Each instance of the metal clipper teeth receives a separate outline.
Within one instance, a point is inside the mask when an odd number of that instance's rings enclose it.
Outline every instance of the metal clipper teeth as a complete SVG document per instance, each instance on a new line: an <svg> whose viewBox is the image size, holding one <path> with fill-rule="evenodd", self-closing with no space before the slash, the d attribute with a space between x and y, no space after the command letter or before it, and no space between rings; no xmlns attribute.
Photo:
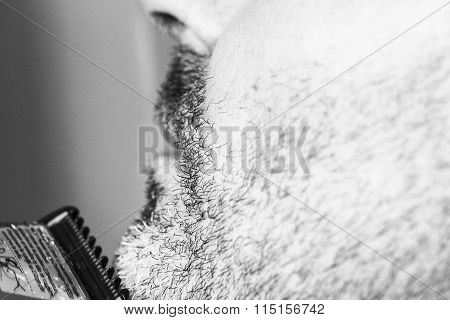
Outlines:
<svg viewBox="0 0 450 320"><path fill-rule="evenodd" d="M128 289L121 289L120 294L121 294L121 298L124 300L129 300L130 298L130 293Z"/></svg>
<svg viewBox="0 0 450 320"><path fill-rule="evenodd" d="M106 273L109 279L111 279L114 275L115 271L114 267L109 267L106 271Z"/></svg>
<svg viewBox="0 0 450 320"><path fill-rule="evenodd" d="M96 238L94 236L90 236L87 241L88 241L88 244L90 248L93 248L96 242Z"/></svg>
<svg viewBox="0 0 450 320"><path fill-rule="evenodd" d="M81 231L82 234L84 238L87 238L90 232L90 231L89 227L85 226L84 226Z"/></svg>
<svg viewBox="0 0 450 320"><path fill-rule="evenodd" d="M108 258L106 256L102 256L99 260L100 264L102 268L106 268L106 267L108 263Z"/></svg>
<svg viewBox="0 0 450 320"><path fill-rule="evenodd" d="M93 251L95 257L98 258L99 258L102 252L102 248L100 246L96 246Z"/></svg>
<svg viewBox="0 0 450 320"><path fill-rule="evenodd" d="M77 217L75 220L75 222L78 228L81 228L82 227L84 223L84 219L81 217Z"/></svg>

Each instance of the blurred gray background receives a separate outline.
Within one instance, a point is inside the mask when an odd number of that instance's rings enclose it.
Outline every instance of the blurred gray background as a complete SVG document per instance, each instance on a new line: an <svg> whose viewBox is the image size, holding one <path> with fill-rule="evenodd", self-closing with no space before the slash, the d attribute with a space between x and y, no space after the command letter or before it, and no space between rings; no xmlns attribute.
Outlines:
<svg viewBox="0 0 450 320"><path fill-rule="evenodd" d="M0 2L0 221L14 221L33 220L61 206L68 204L77 205L94 235L103 232L132 211L144 204L144 185L146 177L138 172L138 126L152 123L152 107L149 102L60 43L26 19ZM7 3L112 74L154 101L157 88L165 74L169 41L158 34L136 0L1 0ZM122 234L137 212L101 235L98 240L107 255L111 256L118 245Z"/></svg>

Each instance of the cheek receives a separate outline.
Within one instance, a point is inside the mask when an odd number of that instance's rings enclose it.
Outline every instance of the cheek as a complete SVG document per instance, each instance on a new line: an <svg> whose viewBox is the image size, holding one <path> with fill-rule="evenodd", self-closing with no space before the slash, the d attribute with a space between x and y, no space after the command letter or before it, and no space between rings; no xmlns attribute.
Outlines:
<svg viewBox="0 0 450 320"><path fill-rule="evenodd" d="M248 7L234 20L218 42L212 55L208 71L206 91L207 117L217 130L218 137L216 142L219 168L225 164L231 171L243 171L250 166L251 157L266 143L251 138L259 135L263 140L265 137L264 124L275 117L283 110L297 99L306 94L313 85L309 76L296 74L301 67L305 74L310 74L317 70L317 66L306 58L297 54L301 42L294 43L286 37L280 37L281 31L269 27L261 16L268 14L263 9ZM290 114L289 120L298 118L300 114L296 112ZM275 121L270 126L280 126L281 122ZM316 82L320 81L320 77L316 77ZM229 163L232 157L233 164ZM259 10L264 11L259 14Z"/></svg>
<svg viewBox="0 0 450 320"><path fill-rule="evenodd" d="M288 6L292 1L282 3L273 1L261 2L255 1L242 10L225 30L216 45L210 61L206 96L209 104L208 115L215 124L244 126L249 125L259 125L266 122L289 105L295 97L307 92L310 88L320 84L328 75L322 71L332 72L330 67L316 62L317 59L332 61L330 54L326 53L324 57L318 58L319 51L304 44L307 40L297 31L304 25L309 25L307 20L300 25L296 16L291 13L297 10ZM316 35L324 30L315 30Z"/></svg>

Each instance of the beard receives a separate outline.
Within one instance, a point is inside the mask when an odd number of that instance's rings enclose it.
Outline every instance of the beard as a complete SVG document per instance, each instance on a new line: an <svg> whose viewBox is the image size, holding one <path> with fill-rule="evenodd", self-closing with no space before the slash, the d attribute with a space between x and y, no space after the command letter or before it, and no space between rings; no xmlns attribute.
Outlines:
<svg viewBox="0 0 450 320"><path fill-rule="evenodd" d="M158 93L159 97L155 107L156 120L166 141L172 149L171 155L173 156L175 161L183 161L189 154L198 150L193 137L197 134L199 126L206 121L203 120L204 109L203 103L205 99L205 71L207 62L206 58L199 55L184 46L179 46L174 49L172 63L170 64L166 79ZM160 183L155 172L155 168L150 168L147 183L147 203L140 216L144 221L155 220L155 214L158 198L162 196L164 189ZM192 185L194 177L182 175L184 182ZM181 166L177 166L178 171L182 172L184 168Z"/></svg>
<svg viewBox="0 0 450 320"><path fill-rule="evenodd" d="M205 142L202 128L212 126L203 116L207 107L205 103L205 91L207 58L198 55L183 47L177 47L167 75L167 80L162 84L156 108L157 119L161 126L167 141L175 148L173 172L161 178L159 171L151 168L147 183L147 203L140 216L129 228L118 251L117 266L126 286L130 288L134 299L163 299L178 298L205 299L212 298L214 272L213 261L214 252L220 247L218 233L220 221L217 216L225 209L223 204L216 200L225 197L225 193L220 191L213 179L204 173L213 167L212 150Z"/></svg>

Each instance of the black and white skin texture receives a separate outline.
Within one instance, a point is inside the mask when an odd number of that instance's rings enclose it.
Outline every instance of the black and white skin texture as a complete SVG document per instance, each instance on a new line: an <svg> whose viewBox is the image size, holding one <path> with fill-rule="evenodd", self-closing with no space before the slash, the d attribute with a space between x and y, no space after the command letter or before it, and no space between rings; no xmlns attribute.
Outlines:
<svg viewBox="0 0 450 320"><path fill-rule="evenodd" d="M136 299L442 299L450 297L450 7L444 1L293 0L142 0L143 8L172 33L179 43L166 81L162 86L156 111L178 153L170 159L170 173L155 166L149 178L147 207L123 237L117 260L120 275ZM201 130L205 126L263 126L270 121L271 126L303 128L310 128L301 149L311 172L301 170L270 173L255 165L260 155L250 138L247 142L247 169L239 165L243 157L239 135L228 145L223 131L213 143ZM287 153L287 142L271 146L269 161ZM211 169L215 160L223 164L227 160L236 163L231 170Z"/></svg>

